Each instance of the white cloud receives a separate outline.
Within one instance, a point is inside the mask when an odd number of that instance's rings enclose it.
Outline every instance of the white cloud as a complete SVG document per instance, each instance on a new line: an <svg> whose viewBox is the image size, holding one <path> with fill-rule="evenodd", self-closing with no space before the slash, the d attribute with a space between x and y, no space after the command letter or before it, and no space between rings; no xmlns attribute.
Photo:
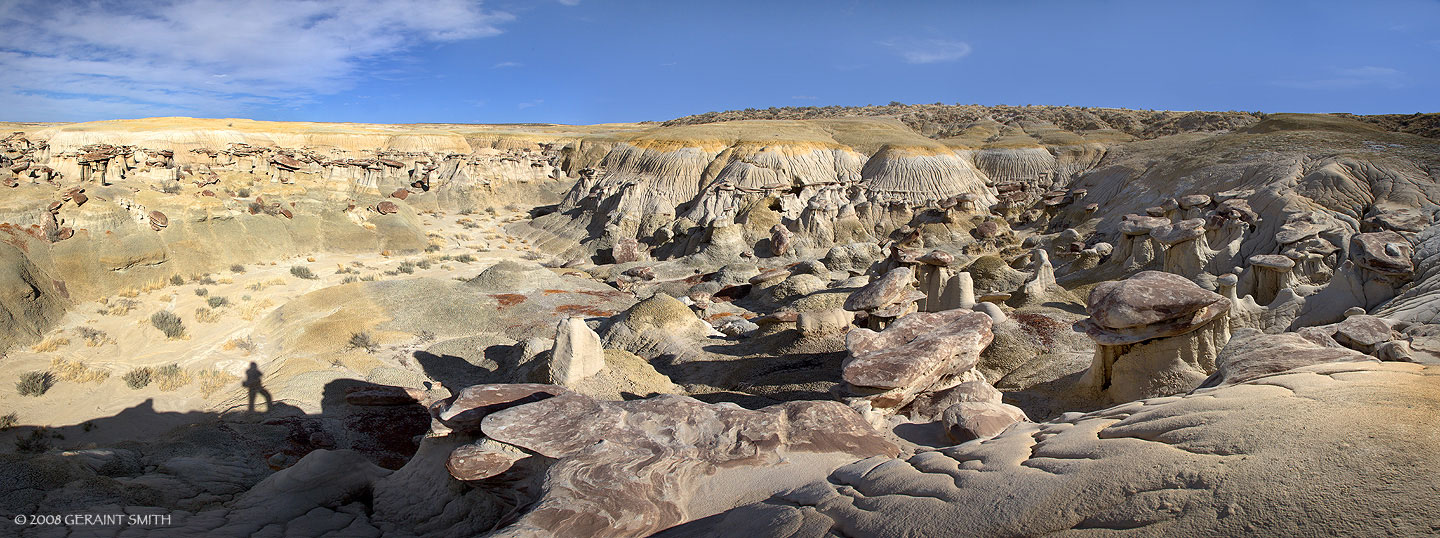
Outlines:
<svg viewBox="0 0 1440 538"><path fill-rule="evenodd" d="M486 37L502 33L499 26L514 19L510 14L482 10L477 4L463 0L176 0L127 4L77 4L39 0L23 0L0 9L0 71L7 75L0 82L0 101L27 105L3 107L0 119L61 121L164 114L215 116L241 113L256 105L294 105L351 88L359 78L375 74L367 64L377 59L398 54L417 44Z"/></svg>
<svg viewBox="0 0 1440 538"><path fill-rule="evenodd" d="M966 42L943 39L896 39L877 43L895 51L905 62L915 64L925 64L956 61L970 54L972 47Z"/></svg>
<svg viewBox="0 0 1440 538"><path fill-rule="evenodd" d="M1405 72L1394 68L1379 66L1361 66L1348 68L1335 68L1327 75L1311 78L1293 79L1274 81L1275 85L1299 89L1314 90L1334 90L1378 87L1388 89L1397 89L1405 87L1407 83Z"/></svg>
<svg viewBox="0 0 1440 538"><path fill-rule="evenodd" d="M525 109L538 106L544 103L544 99L537 99L530 101L516 104L518 109Z"/></svg>
<svg viewBox="0 0 1440 538"><path fill-rule="evenodd" d="M509 61L505 61L503 62L499 62L492 66L492 69L497 69L519 67L523 66L523 64L519 62Z"/></svg>

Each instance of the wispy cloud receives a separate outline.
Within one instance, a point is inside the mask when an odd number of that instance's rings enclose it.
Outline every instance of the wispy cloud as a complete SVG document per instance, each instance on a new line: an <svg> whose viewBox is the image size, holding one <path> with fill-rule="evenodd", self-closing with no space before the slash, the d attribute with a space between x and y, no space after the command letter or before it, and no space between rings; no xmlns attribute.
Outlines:
<svg viewBox="0 0 1440 538"><path fill-rule="evenodd" d="M373 73L370 61L399 54L418 44L487 37L502 33L500 26L514 19L507 13L483 10L477 3L461 0L309 0L301 3L282 0L175 0L164 3L109 4L21 0L0 11L0 53L0 100L10 105L0 109L0 119L64 121L170 114L213 115L241 114L252 106L297 105L351 88L357 80Z"/></svg>
<svg viewBox="0 0 1440 538"><path fill-rule="evenodd" d="M1380 66L1362 66L1347 68L1335 68L1321 77L1288 79L1273 81L1274 85L1299 89L1316 90L1334 90L1341 89L1374 88L1396 89L1405 87L1407 83L1406 74L1398 69Z"/></svg>
<svg viewBox="0 0 1440 538"><path fill-rule="evenodd" d="M505 61L503 62L499 62L492 66L492 69L498 69L520 67L524 65L523 63L511 61Z"/></svg>
<svg viewBox="0 0 1440 538"><path fill-rule="evenodd" d="M559 3L566 6L576 6L580 4L582 0L558 0Z"/></svg>
<svg viewBox="0 0 1440 538"><path fill-rule="evenodd" d="M966 42L944 39L911 39L907 38L882 41L876 43L891 49L902 58L905 62L913 64L926 64L956 61L970 54L972 50L971 46Z"/></svg>
<svg viewBox="0 0 1440 538"><path fill-rule="evenodd" d="M816 100L819 98L815 96L805 95L793 95L790 99L801 100Z"/></svg>
<svg viewBox="0 0 1440 538"><path fill-rule="evenodd" d="M517 104L517 109L525 109L538 106L544 103L544 99L535 99L535 100L524 102Z"/></svg>

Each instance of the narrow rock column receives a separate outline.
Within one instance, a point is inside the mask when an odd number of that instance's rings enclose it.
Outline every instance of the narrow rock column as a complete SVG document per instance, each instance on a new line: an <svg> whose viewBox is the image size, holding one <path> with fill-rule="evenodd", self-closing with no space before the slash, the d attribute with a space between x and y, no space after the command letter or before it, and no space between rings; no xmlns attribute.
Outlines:
<svg viewBox="0 0 1440 538"><path fill-rule="evenodd" d="M1300 283L1292 273L1296 263L1286 256L1276 255L1254 255L1249 258L1250 266L1245 275L1250 286L1250 294L1259 305L1269 305L1281 290L1291 288Z"/></svg>
<svg viewBox="0 0 1440 538"><path fill-rule="evenodd" d="M603 349L599 335L587 326L582 318L570 317L560 322L557 327L555 341L549 361L548 370L550 382L561 386L572 387L582 380L599 373L605 366Z"/></svg>

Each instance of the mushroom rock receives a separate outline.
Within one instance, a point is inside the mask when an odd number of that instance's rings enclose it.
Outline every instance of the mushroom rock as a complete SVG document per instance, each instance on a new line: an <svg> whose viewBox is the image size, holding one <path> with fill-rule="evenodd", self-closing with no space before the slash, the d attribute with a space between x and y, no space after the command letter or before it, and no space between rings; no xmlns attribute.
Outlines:
<svg viewBox="0 0 1440 538"><path fill-rule="evenodd" d="M292 171L300 168L304 165L299 161L288 155L279 154L272 158L270 162L283 169Z"/></svg>
<svg viewBox="0 0 1440 538"><path fill-rule="evenodd" d="M934 312L973 305L973 284L968 273L957 272L949 267L954 257L945 252L936 250L917 258L914 268L916 279L919 283L919 289L925 296L918 305L919 311Z"/></svg>
<svg viewBox="0 0 1440 538"><path fill-rule="evenodd" d="M375 207L375 209L379 214L384 215L392 214L398 212L398 205L387 200L379 202Z"/></svg>
<svg viewBox="0 0 1440 538"><path fill-rule="evenodd" d="M1202 209L1210 204L1212 200L1210 196L1203 194L1193 194L1183 196L1178 199L1179 208L1188 212L1197 209ZM1188 216L1185 218L1196 218L1193 216Z"/></svg>
<svg viewBox="0 0 1440 538"><path fill-rule="evenodd" d="M1267 334L1252 328L1238 329L1216 359L1216 371L1197 388L1211 388L1240 383L1306 366L1331 362L1376 360L1349 348L1325 346L1294 332Z"/></svg>
<svg viewBox="0 0 1440 538"><path fill-rule="evenodd" d="M1228 315L1232 303L1225 297L1203 289L1184 277L1166 272L1144 271L1122 281L1103 282L1091 290L1086 309L1090 317L1076 323L1076 328L1082 330L1096 342L1094 361L1080 383L1115 401L1125 401L1184 393L1199 385L1215 368L1215 357L1229 337Z"/></svg>
<svg viewBox="0 0 1440 538"><path fill-rule="evenodd" d="M518 462L531 457L532 455L517 447L487 438L483 438L475 442L462 445L452 450L446 462L446 468L450 475L458 480L467 481L476 481L496 476L510 470Z"/></svg>
<svg viewBox="0 0 1440 538"><path fill-rule="evenodd" d="M982 313L965 310L950 310L936 313L916 313L901 318L881 332L861 328L852 330L847 334L846 345L850 355L842 366L842 378L849 384L851 391L875 409L885 413L892 413L908 404L919 394L948 388L979 375L973 370L979 359L980 354L993 338L991 318Z"/></svg>
<svg viewBox="0 0 1440 538"><path fill-rule="evenodd" d="M159 231L168 226L168 219L165 214L157 210L158 211L151 211L148 216L150 227L155 231Z"/></svg>
<svg viewBox="0 0 1440 538"><path fill-rule="evenodd" d="M549 383L566 387L573 387L582 380L599 373L605 368L604 353L599 335L587 326L582 318L570 317L559 322L548 366Z"/></svg>
<svg viewBox="0 0 1440 538"><path fill-rule="evenodd" d="M618 402L598 401L577 393L569 393L493 413L481 425L487 438L557 461L536 476L543 483L523 514L500 534L507 536L645 536L687 521L704 518L732 506L820 479L840 465L873 456L894 457L900 448L873 429L856 412L837 402L815 401L788 402L752 411L730 404L708 404L686 396L664 395L648 399ZM748 485L742 492L723 485L735 480Z"/></svg>
<svg viewBox="0 0 1440 538"><path fill-rule="evenodd" d="M1156 227L1149 234L1164 247L1164 271L1181 275L1193 279L1200 275L1212 254L1205 240L1205 220L1196 218Z"/></svg>
<svg viewBox="0 0 1440 538"><path fill-rule="evenodd" d="M410 194L411 194L409 190L402 188L398 189L390 194L391 197L403 200L407 199Z"/></svg>
<svg viewBox="0 0 1440 538"><path fill-rule="evenodd" d="M280 209L279 212L281 215L288 219L293 219L293 212L288 209Z"/></svg>
<svg viewBox="0 0 1440 538"><path fill-rule="evenodd" d="M915 280L912 267L899 267L889 271L884 275L851 294L844 303L844 309L851 311L868 311L875 310L890 304L901 296L906 289Z"/></svg>
<svg viewBox="0 0 1440 538"><path fill-rule="evenodd" d="M1350 254L1351 258L1359 268L1365 269L1383 277L1408 277L1415 271L1412 259L1415 250L1406 238L1394 231L1383 231L1357 234L1352 237Z"/></svg>
<svg viewBox="0 0 1440 538"><path fill-rule="evenodd" d="M1269 305L1280 291L1291 288L1299 284L1293 273L1295 262L1286 256L1267 254L1250 256L1249 261L1249 269L1244 274L1247 278L1249 293L1259 305Z"/></svg>
<svg viewBox="0 0 1440 538"><path fill-rule="evenodd" d="M784 256L789 252L793 238L793 234L783 224L775 224L770 231L770 247L772 256Z"/></svg>
<svg viewBox="0 0 1440 538"><path fill-rule="evenodd" d="M50 213L58 213L63 206L63 202L59 201L54 201L47 205L47 211Z"/></svg>
<svg viewBox="0 0 1440 538"><path fill-rule="evenodd" d="M1120 242L1113 259L1120 260L1125 272L1145 267L1158 260L1161 249L1160 244L1150 235L1153 229L1170 224L1168 220L1160 217L1146 216L1130 214L1123 216L1118 228L1121 234Z"/></svg>

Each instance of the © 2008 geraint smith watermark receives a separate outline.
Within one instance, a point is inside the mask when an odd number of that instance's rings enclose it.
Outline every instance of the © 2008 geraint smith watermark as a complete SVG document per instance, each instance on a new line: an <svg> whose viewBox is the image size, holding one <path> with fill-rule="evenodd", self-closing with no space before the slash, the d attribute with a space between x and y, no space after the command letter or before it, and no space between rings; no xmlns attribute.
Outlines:
<svg viewBox="0 0 1440 538"><path fill-rule="evenodd" d="M54 525L73 526L169 526L172 522L172 516L168 514L126 514L120 513L98 514L80 514L23 514L17 515L12 518L13 523L17 525L46 526Z"/></svg>

